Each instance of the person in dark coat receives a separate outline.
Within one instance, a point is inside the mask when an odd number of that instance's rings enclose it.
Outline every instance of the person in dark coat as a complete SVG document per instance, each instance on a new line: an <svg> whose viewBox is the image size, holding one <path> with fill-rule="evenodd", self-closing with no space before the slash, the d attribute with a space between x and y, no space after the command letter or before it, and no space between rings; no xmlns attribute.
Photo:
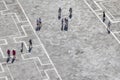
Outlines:
<svg viewBox="0 0 120 80"><path fill-rule="evenodd" d="M106 18L105 12L104 10L103 13L103 22L105 22L105 16Z"/></svg>
<svg viewBox="0 0 120 80"><path fill-rule="evenodd" d="M61 24L62 26L61 27L61 31L63 31L64 23L64 19L61 20Z"/></svg>
<svg viewBox="0 0 120 80"><path fill-rule="evenodd" d="M111 22L109 20L107 28L108 34L110 34L110 30Z"/></svg>
<svg viewBox="0 0 120 80"><path fill-rule="evenodd" d="M19 52L23 53L23 41L21 44L21 51Z"/></svg>
<svg viewBox="0 0 120 80"><path fill-rule="evenodd" d="M31 52L32 48L32 40L30 38L29 43L29 48L28 52Z"/></svg>
<svg viewBox="0 0 120 80"><path fill-rule="evenodd" d="M36 31L38 31L39 21L37 18L36 22L37 28L36 26Z"/></svg>
<svg viewBox="0 0 120 80"><path fill-rule="evenodd" d="M68 20L69 19L65 18L65 25L64 30L67 31L68 31Z"/></svg>
<svg viewBox="0 0 120 80"><path fill-rule="evenodd" d="M30 38L29 43L29 45L32 46L32 40Z"/></svg>
<svg viewBox="0 0 120 80"><path fill-rule="evenodd" d="M60 20L61 19L61 15L62 9L60 7L58 10L58 19Z"/></svg>
<svg viewBox="0 0 120 80"><path fill-rule="evenodd" d="M72 8L70 8L69 11L69 17L71 20L72 16Z"/></svg>

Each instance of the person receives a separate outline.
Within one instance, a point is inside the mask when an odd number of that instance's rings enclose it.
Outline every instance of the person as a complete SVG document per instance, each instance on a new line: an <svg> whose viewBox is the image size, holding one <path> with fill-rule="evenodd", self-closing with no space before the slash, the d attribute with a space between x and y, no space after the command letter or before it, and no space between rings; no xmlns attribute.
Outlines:
<svg viewBox="0 0 120 80"><path fill-rule="evenodd" d="M105 12L104 10L103 13L103 22L105 22L105 16L106 18Z"/></svg>
<svg viewBox="0 0 120 80"><path fill-rule="evenodd" d="M12 52L13 56L11 64L12 63L15 61L16 57L16 51L14 49Z"/></svg>
<svg viewBox="0 0 120 80"><path fill-rule="evenodd" d="M36 26L36 31L38 31L39 21L37 18L36 22L37 28Z"/></svg>
<svg viewBox="0 0 120 80"><path fill-rule="evenodd" d="M41 18L39 18L38 30L40 31L40 30L42 26Z"/></svg>
<svg viewBox="0 0 120 80"><path fill-rule="evenodd" d="M61 29L61 31L63 31L64 21L64 19L61 20L62 23L60 24L62 24Z"/></svg>
<svg viewBox="0 0 120 80"><path fill-rule="evenodd" d="M64 30L67 31L68 31L68 20L69 19L65 18L65 25Z"/></svg>
<svg viewBox="0 0 120 80"><path fill-rule="evenodd" d="M29 43L29 45L32 46L32 40L30 38Z"/></svg>
<svg viewBox="0 0 120 80"><path fill-rule="evenodd" d="M109 20L107 28L108 34L110 34L110 30L111 22Z"/></svg>
<svg viewBox="0 0 120 80"><path fill-rule="evenodd" d="M72 8L70 8L69 11L70 14L69 15L70 20L72 17Z"/></svg>
<svg viewBox="0 0 120 80"><path fill-rule="evenodd" d="M8 48L7 53L8 56L6 62L8 63L10 60L10 50Z"/></svg>
<svg viewBox="0 0 120 80"><path fill-rule="evenodd" d="M23 41L21 44L21 54L23 51Z"/></svg>
<svg viewBox="0 0 120 80"><path fill-rule="evenodd" d="M10 50L8 48L7 52L9 58L10 56Z"/></svg>
<svg viewBox="0 0 120 80"><path fill-rule="evenodd" d="M29 43L29 48L28 52L31 52L32 48L32 40L30 38Z"/></svg>
<svg viewBox="0 0 120 80"><path fill-rule="evenodd" d="M60 7L58 10L58 19L60 20L61 19L61 15L62 9Z"/></svg>

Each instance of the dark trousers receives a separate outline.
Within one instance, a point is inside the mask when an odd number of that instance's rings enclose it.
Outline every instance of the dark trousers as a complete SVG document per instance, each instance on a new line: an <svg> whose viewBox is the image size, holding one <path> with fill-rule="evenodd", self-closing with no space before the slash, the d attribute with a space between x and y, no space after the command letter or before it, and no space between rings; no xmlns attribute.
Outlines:
<svg viewBox="0 0 120 80"><path fill-rule="evenodd" d="M32 48L32 46L29 46L29 48L28 52L31 52Z"/></svg>
<svg viewBox="0 0 120 80"><path fill-rule="evenodd" d="M67 31L68 31L68 25L65 25L64 30Z"/></svg>
<svg viewBox="0 0 120 80"><path fill-rule="evenodd" d="M105 22L105 17L103 17L103 22Z"/></svg>
<svg viewBox="0 0 120 80"><path fill-rule="evenodd" d="M13 63L15 60L15 58L13 58L11 63Z"/></svg>
<svg viewBox="0 0 120 80"><path fill-rule="evenodd" d="M10 61L10 57L8 57L6 61L8 63Z"/></svg>
<svg viewBox="0 0 120 80"><path fill-rule="evenodd" d="M72 13L70 13L69 17L71 20L72 16Z"/></svg>
<svg viewBox="0 0 120 80"><path fill-rule="evenodd" d="M108 28L107 30L108 34L110 34L110 30Z"/></svg>
<svg viewBox="0 0 120 80"><path fill-rule="evenodd" d="M42 26L37 26L36 29L36 31L40 31L41 27Z"/></svg>
<svg viewBox="0 0 120 80"><path fill-rule="evenodd" d="M62 23L61 31L63 31L63 25Z"/></svg>
<svg viewBox="0 0 120 80"><path fill-rule="evenodd" d="M20 52L22 53L23 52L23 48L21 48Z"/></svg>
<svg viewBox="0 0 120 80"><path fill-rule="evenodd" d="M60 21L61 17L61 13L58 14L58 18Z"/></svg>

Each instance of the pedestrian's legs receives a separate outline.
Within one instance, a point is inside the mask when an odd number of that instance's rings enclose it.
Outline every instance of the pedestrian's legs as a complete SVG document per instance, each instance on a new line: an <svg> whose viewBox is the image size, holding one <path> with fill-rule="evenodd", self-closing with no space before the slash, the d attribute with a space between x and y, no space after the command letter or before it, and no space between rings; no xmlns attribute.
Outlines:
<svg viewBox="0 0 120 80"><path fill-rule="evenodd" d="M21 44L21 49L20 51L22 54L23 50L23 41Z"/></svg>
<svg viewBox="0 0 120 80"><path fill-rule="evenodd" d="M38 26L37 24L36 31L38 31Z"/></svg>
<svg viewBox="0 0 120 80"><path fill-rule="evenodd" d="M108 30L108 34L110 34L110 30Z"/></svg>
<svg viewBox="0 0 120 80"><path fill-rule="evenodd" d="M61 31L63 31L63 25L62 23Z"/></svg>
<svg viewBox="0 0 120 80"><path fill-rule="evenodd" d="M103 17L103 22L105 22L105 17Z"/></svg>
<svg viewBox="0 0 120 80"><path fill-rule="evenodd" d="M67 31L67 25L65 23L64 30L65 31Z"/></svg>
<svg viewBox="0 0 120 80"><path fill-rule="evenodd" d="M23 53L23 48L21 48L21 53Z"/></svg>
<svg viewBox="0 0 120 80"><path fill-rule="evenodd" d="M60 21L61 17L61 13L59 13L58 18Z"/></svg>
<svg viewBox="0 0 120 80"><path fill-rule="evenodd" d="M29 46L29 48L28 52L30 53L32 49L32 46Z"/></svg>
<svg viewBox="0 0 120 80"><path fill-rule="evenodd" d="M107 28L108 34L110 34L110 30L111 22L109 20Z"/></svg>
<svg viewBox="0 0 120 80"><path fill-rule="evenodd" d="M15 57L13 58L11 63L13 63L15 61Z"/></svg>
<svg viewBox="0 0 120 80"><path fill-rule="evenodd" d="M72 16L72 13L70 13L69 17L71 20Z"/></svg>
<svg viewBox="0 0 120 80"><path fill-rule="evenodd" d="M40 31L41 27L39 24L38 30Z"/></svg>
<svg viewBox="0 0 120 80"><path fill-rule="evenodd" d="M8 57L6 61L8 63L10 61L10 57Z"/></svg>
<svg viewBox="0 0 120 80"><path fill-rule="evenodd" d="M108 27L107 30L108 34L110 34L110 29Z"/></svg>

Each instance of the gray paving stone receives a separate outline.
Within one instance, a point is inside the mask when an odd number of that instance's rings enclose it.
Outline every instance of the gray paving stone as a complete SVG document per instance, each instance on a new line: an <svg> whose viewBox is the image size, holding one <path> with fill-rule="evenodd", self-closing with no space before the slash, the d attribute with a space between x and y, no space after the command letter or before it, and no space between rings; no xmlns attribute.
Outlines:
<svg viewBox="0 0 120 80"><path fill-rule="evenodd" d="M11 5L17 3L17 1L15 0L2 0L6 2L5 3L8 5Z"/></svg>
<svg viewBox="0 0 120 80"><path fill-rule="evenodd" d="M0 37L2 37L14 35L19 35L19 32L16 25L15 24L11 16L10 15L6 15L4 16L0 16L1 21L0 22L0 29L1 27L0 32ZM6 34L6 32L7 32L7 33Z"/></svg>
<svg viewBox="0 0 120 80"><path fill-rule="evenodd" d="M6 10L6 8L3 2L0 2L0 11L5 10Z"/></svg>
<svg viewBox="0 0 120 80"><path fill-rule="evenodd" d="M26 63L24 62L24 63L20 63L20 64L14 64L14 65L7 66L9 67L9 69L14 79L16 80L27 80L28 78L29 80L41 80L41 76L37 68L32 60L31 62L28 62ZM23 73L25 73L23 74ZM20 76L20 75L22 75ZM22 77L21 77L22 76Z"/></svg>

